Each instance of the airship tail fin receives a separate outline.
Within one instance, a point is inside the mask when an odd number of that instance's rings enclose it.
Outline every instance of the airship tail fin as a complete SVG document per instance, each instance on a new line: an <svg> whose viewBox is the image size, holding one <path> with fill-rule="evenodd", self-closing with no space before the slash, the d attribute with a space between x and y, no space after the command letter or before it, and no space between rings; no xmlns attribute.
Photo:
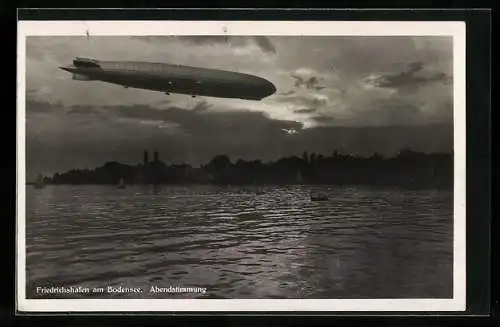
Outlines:
<svg viewBox="0 0 500 327"><path fill-rule="evenodd" d="M99 61L98 61L94 59L77 57L73 60L73 65L76 67L95 67L99 68L100 66Z"/></svg>

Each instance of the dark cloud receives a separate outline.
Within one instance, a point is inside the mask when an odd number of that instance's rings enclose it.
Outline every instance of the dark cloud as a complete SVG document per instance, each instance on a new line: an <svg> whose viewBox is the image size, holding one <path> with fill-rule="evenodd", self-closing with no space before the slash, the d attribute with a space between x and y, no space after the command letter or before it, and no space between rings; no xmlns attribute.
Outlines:
<svg viewBox="0 0 500 327"><path fill-rule="evenodd" d="M49 113L57 110L57 106L56 105L44 102L40 102L34 101L27 99L25 107L27 113Z"/></svg>
<svg viewBox="0 0 500 327"><path fill-rule="evenodd" d="M253 39L255 42L263 51L271 53L276 53L276 48L268 38L264 36L257 36L253 37Z"/></svg>
<svg viewBox="0 0 500 327"><path fill-rule="evenodd" d="M294 84L296 88L304 87L307 89L315 89L319 86L316 85L320 82L321 78L314 76L307 78L302 77L295 74L290 75L296 80Z"/></svg>
<svg viewBox="0 0 500 327"><path fill-rule="evenodd" d="M294 113L301 114L308 114L313 113L318 109L314 108L306 108L302 109L294 110Z"/></svg>
<svg viewBox="0 0 500 327"><path fill-rule="evenodd" d="M276 53L276 48L267 36L247 36L249 37L240 36L210 35L194 35L192 36L142 36L132 37L134 38L149 42L161 42L167 40L172 40L174 39L193 44L200 45L227 44L231 46L245 46L252 42L258 46L263 51L267 53Z"/></svg>
<svg viewBox="0 0 500 327"><path fill-rule="evenodd" d="M317 115L312 117L312 119L316 122L321 124L322 123L331 123L336 121L336 119L334 117L326 115Z"/></svg>
<svg viewBox="0 0 500 327"><path fill-rule="evenodd" d="M89 106L79 105L74 105L66 112L69 114L76 114L92 116L105 116L105 111L104 113L101 109Z"/></svg>
<svg viewBox="0 0 500 327"><path fill-rule="evenodd" d="M184 42L186 42L196 44L202 44L200 45L207 44L228 43L232 40L230 36L217 35L209 36L211 35L203 36L198 36L194 35L192 36L175 36L175 38Z"/></svg>
<svg viewBox="0 0 500 327"><path fill-rule="evenodd" d="M406 147L422 151L451 151L453 147L453 126L396 126L355 128L341 127L319 127L303 130L298 122L274 120L259 112L241 111L197 111L174 107L158 110L148 106L115 106L93 107L76 106L68 108L56 108L74 113L70 115L61 114L49 125L43 125L34 111L27 111L27 118L31 121L27 129L28 170L33 173L40 171L60 171L78 167L94 167L111 160L135 163L139 161L143 149L158 148L164 161L172 163L187 162L194 165L205 163L217 154L224 153L233 158L273 160L279 157L310 151L328 154L339 148L352 153L370 154L374 152L392 154ZM416 108L389 108L394 116L399 109L401 116L393 121L404 123L404 116ZM140 124L145 121L150 122L158 121L174 127L167 129L156 128L150 124ZM315 119L322 122L331 121L333 117L317 115ZM38 107L51 108L51 104L38 103ZM297 130L292 136L285 130ZM82 120L86 125L77 129ZM94 116L95 112L100 112L102 116ZM107 116L107 124L102 123ZM47 111L56 112L55 108Z"/></svg>
<svg viewBox="0 0 500 327"><path fill-rule="evenodd" d="M217 111L191 110L175 107L159 110L146 106L109 106L104 108L104 110L119 117L125 118L155 120L179 124L185 131L202 135L218 135L218 137L233 137L239 133L249 135L254 135L259 134L260 136L271 137L277 134L283 128L300 128L301 124L293 122L273 120L268 117L262 112L248 111Z"/></svg>
<svg viewBox="0 0 500 327"><path fill-rule="evenodd" d="M425 67L423 62L415 62L408 65L407 69L397 73L383 74L373 80L373 84L378 87L407 90L412 90L426 84L434 82L440 82L444 83L448 82L449 78L446 74L441 72L435 73L428 73L422 72Z"/></svg>
<svg viewBox="0 0 500 327"><path fill-rule="evenodd" d="M423 69L424 67L424 63L420 62L413 62L415 63L410 63L408 69L409 67L408 72L414 73L419 71Z"/></svg>
<svg viewBox="0 0 500 327"><path fill-rule="evenodd" d="M387 125L407 125L420 124L425 119L420 108L416 105L408 103L393 104L389 101L380 101L378 102L374 102L372 107L364 113L364 118L367 122L371 122L375 124L378 122L382 122Z"/></svg>
<svg viewBox="0 0 500 327"><path fill-rule="evenodd" d="M208 102L204 100L197 103L192 110L194 111L198 111L199 112L208 110L212 105L208 103Z"/></svg>

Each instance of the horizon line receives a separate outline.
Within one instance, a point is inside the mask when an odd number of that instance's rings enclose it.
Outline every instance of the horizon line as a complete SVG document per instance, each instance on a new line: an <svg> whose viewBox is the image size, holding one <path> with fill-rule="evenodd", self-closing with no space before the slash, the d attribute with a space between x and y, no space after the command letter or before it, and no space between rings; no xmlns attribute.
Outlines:
<svg viewBox="0 0 500 327"><path fill-rule="evenodd" d="M159 156L160 151L151 151L158 153L158 159L149 158L147 163L161 162L168 168L172 168L175 166L187 166L194 169L200 169L205 167L210 164L211 161L217 157L227 157L229 160L229 164L234 165L241 161L247 163L254 163L258 162L263 165L273 165L281 160L294 158L304 160L304 154L307 154L307 162L311 164L311 155L315 155L315 159L323 158L321 159L350 158L357 160L369 160L375 158L383 160L400 159L403 152L408 152L414 154L427 156L440 155L453 156L454 151L435 151L431 152L417 151L410 149L402 149L392 155L385 155L375 151L368 155L358 155L350 153L343 153L335 149L330 155L325 155L319 152L315 152L303 151L301 155L295 154L284 156L274 159L269 160L259 159L250 159L236 158L233 156L223 153L214 155L211 159L204 163L201 163L196 165L185 162L179 163L173 163L168 164L160 159ZM132 167L137 167L144 166L144 161L138 161L135 163L125 163L115 160L106 160L99 166L80 168L72 168L62 172L57 172L51 173L52 177L57 174L65 174L74 171L91 170L103 167L107 164L117 164ZM145 148L142 153L148 152L148 156L150 151ZM51 176L42 174L44 178ZM42 173L34 173L37 175Z"/></svg>

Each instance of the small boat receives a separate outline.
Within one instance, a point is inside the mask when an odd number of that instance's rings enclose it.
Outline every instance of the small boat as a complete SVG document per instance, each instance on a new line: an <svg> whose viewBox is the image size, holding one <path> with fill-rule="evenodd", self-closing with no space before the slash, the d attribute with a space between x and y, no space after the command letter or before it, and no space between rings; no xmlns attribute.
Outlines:
<svg viewBox="0 0 500 327"><path fill-rule="evenodd" d="M124 182L124 180L125 179L121 178L117 186L119 189L124 189L126 186Z"/></svg>
<svg viewBox="0 0 500 327"><path fill-rule="evenodd" d="M326 194L322 193L312 193L311 196L311 201L326 201L328 200L328 196Z"/></svg>
<svg viewBox="0 0 500 327"><path fill-rule="evenodd" d="M46 187L45 182L42 175L40 173L37 177L37 178L34 183L34 187L37 189L41 189Z"/></svg>

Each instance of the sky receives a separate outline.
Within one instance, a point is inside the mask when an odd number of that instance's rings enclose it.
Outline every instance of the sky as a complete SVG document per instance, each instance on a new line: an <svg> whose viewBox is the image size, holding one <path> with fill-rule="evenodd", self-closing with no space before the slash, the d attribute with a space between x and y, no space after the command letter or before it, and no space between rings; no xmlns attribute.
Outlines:
<svg viewBox="0 0 500 327"><path fill-rule="evenodd" d="M453 46L451 37L441 36L410 37L406 36L371 37L363 36L91 36L29 36L26 41L26 146L28 178L38 173L51 174L75 168L94 168L110 160L133 164L141 162L143 150L158 150L162 160L169 164L186 162L195 166L206 163L217 154L227 154L233 161L239 158L248 159L274 160L282 156L300 155L305 151L331 155L335 150L356 155L370 155L375 152L385 155L392 155L405 148L428 152L453 151ZM103 60L150 61L228 70L252 74L268 79L277 87L277 93L261 101L197 97L127 88L98 81L73 81L70 74L57 68L70 63L76 56Z"/></svg>

